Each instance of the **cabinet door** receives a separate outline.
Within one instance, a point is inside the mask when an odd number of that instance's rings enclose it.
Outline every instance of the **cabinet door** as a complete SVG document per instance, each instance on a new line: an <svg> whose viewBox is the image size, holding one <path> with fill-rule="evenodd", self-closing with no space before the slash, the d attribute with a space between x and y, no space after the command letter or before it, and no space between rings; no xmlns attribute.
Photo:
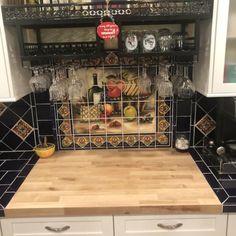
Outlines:
<svg viewBox="0 0 236 236"><path fill-rule="evenodd" d="M216 27L215 50L214 66L213 71L213 93L220 94L225 94L225 96L236 96L236 30L235 26L236 18L236 0L226 0L218 2L218 7Z"/></svg>
<svg viewBox="0 0 236 236"><path fill-rule="evenodd" d="M3 49L3 45L2 38L1 29L0 32L0 69L1 73L0 82L0 89L1 87L0 94L0 98L6 98L10 97L10 92L8 82L8 78L6 68L5 57Z"/></svg>
<svg viewBox="0 0 236 236"><path fill-rule="evenodd" d="M236 234L236 214L229 214L228 221L227 236L235 236Z"/></svg>
<svg viewBox="0 0 236 236"><path fill-rule="evenodd" d="M115 227L115 235L118 236L165 236L215 236L226 236L226 227L227 215L204 215L194 216L186 215L188 216L178 215L175 216L169 215L167 216L122 216L114 217Z"/></svg>
<svg viewBox="0 0 236 236"><path fill-rule="evenodd" d="M44 218L6 219L2 219L2 228L3 236L52 236L56 235L65 236L76 236L80 235L93 236L113 236L113 221L112 216L103 217L102 215L98 217L75 217L53 218Z"/></svg>

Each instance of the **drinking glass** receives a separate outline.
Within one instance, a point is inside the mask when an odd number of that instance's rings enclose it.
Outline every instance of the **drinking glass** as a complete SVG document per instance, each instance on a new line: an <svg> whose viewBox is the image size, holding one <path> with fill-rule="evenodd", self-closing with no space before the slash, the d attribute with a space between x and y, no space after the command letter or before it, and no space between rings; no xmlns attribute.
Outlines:
<svg viewBox="0 0 236 236"><path fill-rule="evenodd" d="M170 75L169 73L169 69L170 65L166 64L168 65L165 65L165 69L163 74L163 78L160 83L159 85L158 92L158 96L161 97L165 98L166 97L172 97L173 95L173 85L171 81L169 79Z"/></svg>
<svg viewBox="0 0 236 236"><path fill-rule="evenodd" d="M193 97L195 93L195 87L191 80L189 79L188 74L188 67L186 67L188 66L184 67L184 76L181 82L179 83L178 88L178 97L184 99L189 99Z"/></svg>
<svg viewBox="0 0 236 236"><path fill-rule="evenodd" d="M39 69L33 69L33 75L29 81L30 89L31 87L32 92L36 93L40 93L45 92L48 88L48 83L46 77L39 74Z"/></svg>
<svg viewBox="0 0 236 236"><path fill-rule="evenodd" d="M159 45L161 53L162 52L166 52L170 50L171 49L172 41L173 40L172 35L169 29L167 29L163 28L165 29L160 29L158 33L157 41Z"/></svg>

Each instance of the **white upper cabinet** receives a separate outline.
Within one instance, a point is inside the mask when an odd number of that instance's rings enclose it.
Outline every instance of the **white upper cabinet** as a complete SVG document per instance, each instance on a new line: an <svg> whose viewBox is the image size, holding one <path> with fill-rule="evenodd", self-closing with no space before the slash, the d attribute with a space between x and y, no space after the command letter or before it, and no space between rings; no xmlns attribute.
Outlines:
<svg viewBox="0 0 236 236"><path fill-rule="evenodd" d="M0 102L8 102L15 101L29 93L30 93L30 89L28 84L31 75L29 70L23 68L21 62L19 46L17 38L16 29L13 27L4 27L3 22L1 8L0 9L0 68L1 72L0 81Z"/></svg>
<svg viewBox="0 0 236 236"><path fill-rule="evenodd" d="M212 20L203 21L201 25L199 62L194 67L194 83L197 89L197 91L209 97L219 97L236 96L236 30L235 26L236 18L236 0L214 0L214 7Z"/></svg>

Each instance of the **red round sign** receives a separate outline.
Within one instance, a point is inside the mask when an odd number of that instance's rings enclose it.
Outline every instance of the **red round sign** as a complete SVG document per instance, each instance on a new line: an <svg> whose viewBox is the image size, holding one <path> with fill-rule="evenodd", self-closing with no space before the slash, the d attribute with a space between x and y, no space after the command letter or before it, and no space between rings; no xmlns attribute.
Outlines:
<svg viewBox="0 0 236 236"><path fill-rule="evenodd" d="M119 30L120 32L118 25L114 24L116 23L110 22L104 22L100 24L97 28L97 33L100 38L105 40L109 40L115 38L119 35Z"/></svg>

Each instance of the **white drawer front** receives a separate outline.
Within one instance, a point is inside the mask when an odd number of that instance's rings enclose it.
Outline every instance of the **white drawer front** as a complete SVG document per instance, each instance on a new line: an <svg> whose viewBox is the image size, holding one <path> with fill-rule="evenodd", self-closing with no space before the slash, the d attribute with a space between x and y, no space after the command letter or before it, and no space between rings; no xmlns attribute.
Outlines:
<svg viewBox="0 0 236 236"><path fill-rule="evenodd" d="M112 217L78 217L74 218L48 218L26 219L28 218L22 219L4 220L2 221L3 235L6 236L51 236L55 235L66 236L112 236L113 232L113 222Z"/></svg>
<svg viewBox="0 0 236 236"><path fill-rule="evenodd" d="M227 216L222 215L220 216L215 216L211 215L205 216L184 216L179 215L175 216L129 216L131 217L121 216L115 217L115 230L116 236L155 236L159 235L164 236L199 236L226 236L226 226Z"/></svg>

